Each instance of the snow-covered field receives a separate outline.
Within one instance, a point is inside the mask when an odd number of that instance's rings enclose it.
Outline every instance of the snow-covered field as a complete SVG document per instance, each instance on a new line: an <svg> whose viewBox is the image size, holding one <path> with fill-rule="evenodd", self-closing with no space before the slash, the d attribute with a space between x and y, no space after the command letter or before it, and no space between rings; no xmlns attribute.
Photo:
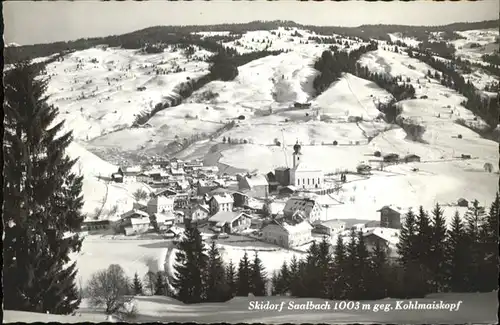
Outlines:
<svg viewBox="0 0 500 325"><path fill-rule="evenodd" d="M137 322L172 322L229 323L265 323L269 324L288 323L322 323L345 324L359 323L364 324L383 323L402 324L426 323L433 324L457 323L488 324L495 323L497 319L497 292L490 293L478 293L464 294L460 293L440 294L433 294L423 298L410 300L422 304L455 304L461 302L457 310L450 311L450 306L448 309L422 310L409 309L405 310L398 309L397 299L387 299L375 301L362 301L371 309L361 310L288 310L290 300L297 305L309 302L317 304L326 302L333 306L334 302L319 299L276 297L237 297L225 303L211 303L191 305L186 305L166 297L135 297L138 310ZM4 322L58 322L65 323L88 322L103 322L108 320L102 311L84 307L79 310L75 316L64 316L33 313L8 310L4 311ZM251 300L263 303L280 304L284 302L284 310L249 310ZM385 311L385 305L391 306L390 310Z"/></svg>

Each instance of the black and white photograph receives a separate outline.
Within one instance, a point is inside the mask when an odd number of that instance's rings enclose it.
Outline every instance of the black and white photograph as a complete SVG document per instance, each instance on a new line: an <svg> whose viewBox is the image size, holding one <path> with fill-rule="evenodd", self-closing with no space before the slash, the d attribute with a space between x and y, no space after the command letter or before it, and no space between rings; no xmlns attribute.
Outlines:
<svg viewBox="0 0 500 325"><path fill-rule="evenodd" d="M500 211L499 176L500 1L228 1L74 1L4 1L3 98L3 322L8 323L209 323L317 324L498 324L499 225Z"/></svg>

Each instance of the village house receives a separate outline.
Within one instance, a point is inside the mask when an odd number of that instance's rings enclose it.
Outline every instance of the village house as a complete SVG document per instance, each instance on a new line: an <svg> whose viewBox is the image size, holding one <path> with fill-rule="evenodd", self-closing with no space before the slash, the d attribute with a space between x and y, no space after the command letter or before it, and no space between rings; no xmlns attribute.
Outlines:
<svg viewBox="0 0 500 325"><path fill-rule="evenodd" d="M284 216L288 218L292 217L295 213L299 211L303 214L307 221L311 222L311 223L317 220L321 219L323 210L320 204L315 200L311 198L305 197L292 197L287 201L283 210Z"/></svg>
<svg viewBox="0 0 500 325"><path fill-rule="evenodd" d="M140 171L142 170L140 166L135 166L131 167L126 167L122 168L120 167L117 172L117 173L122 175L124 184L125 183L129 183L136 182L137 180L137 175L142 172Z"/></svg>
<svg viewBox="0 0 500 325"><path fill-rule="evenodd" d="M369 251L373 251L377 244L385 248L388 259L393 261L398 258L397 249L397 244L399 241L399 230L379 227L379 228L370 229L363 234L366 246Z"/></svg>
<svg viewBox="0 0 500 325"><path fill-rule="evenodd" d="M172 226L176 223L176 219L177 219L174 213L170 211L163 213L154 213L151 217L151 223L156 223L156 224L160 230L165 230Z"/></svg>
<svg viewBox="0 0 500 325"><path fill-rule="evenodd" d="M262 229L262 239L267 242L287 248L297 247L306 244L312 240L311 231L313 228L310 223L304 220L295 224L290 224L284 221L273 220Z"/></svg>
<svg viewBox="0 0 500 325"><path fill-rule="evenodd" d="M404 161L407 163L416 162L420 162L421 160L420 156L414 154L410 154L404 157Z"/></svg>
<svg viewBox="0 0 500 325"><path fill-rule="evenodd" d="M212 181L200 180L198 180L195 186L197 191L197 195L204 195L210 192L215 189L219 188L220 186L216 183Z"/></svg>
<svg viewBox="0 0 500 325"><path fill-rule="evenodd" d="M166 197L175 196L179 193L178 192L171 188L165 188L158 191L153 194L153 197L163 196Z"/></svg>
<svg viewBox="0 0 500 325"><path fill-rule="evenodd" d="M204 204L196 204L191 210L190 217L189 219L194 222L199 222L208 219L210 210L209 206Z"/></svg>
<svg viewBox="0 0 500 325"><path fill-rule="evenodd" d="M239 232L250 228L252 219L250 215L242 212L224 211L220 211L208 219L209 224L215 229L229 234Z"/></svg>
<svg viewBox="0 0 500 325"><path fill-rule="evenodd" d="M137 182L140 182L148 184L148 183L152 182L152 177L149 175L143 172L136 174L136 178Z"/></svg>
<svg viewBox="0 0 500 325"><path fill-rule="evenodd" d="M274 173L272 172L268 172L265 176L269 185L269 191L270 193L274 193L277 192L279 186L281 185L277 180Z"/></svg>
<svg viewBox="0 0 500 325"><path fill-rule="evenodd" d="M267 180L264 175L247 175L243 176L241 175L237 175L238 188L240 191L247 190L246 195L247 194L253 197L261 197L261 198L269 196L269 185Z"/></svg>
<svg viewBox="0 0 500 325"><path fill-rule="evenodd" d="M322 170L309 167L303 161L304 157L301 152L301 147L297 142L294 147L293 160L293 167L290 171L290 184L298 188L307 189L317 189L323 187L324 181L324 174Z"/></svg>
<svg viewBox="0 0 500 325"><path fill-rule="evenodd" d="M213 215L219 212L229 212L233 210L234 199L233 199L232 195L231 195L227 193L219 193L221 194L217 194L213 195L211 199L209 200L210 214Z"/></svg>
<svg viewBox="0 0 500 325"><path fill-rule="evenodd" d="M123 183L123 176L122 174L117 172L118 173L115 173L111 174L111 177L112 181L116 182L117 183Z"/></svg>
<svg viewBox="0 0 500 325"><path fill-rule="evenodd" d="M183 168L181 167L177 168L171 167L170 170L170 174L173 176L184 176L185 174L185 172Z"/></svg>
<svg viewBox="0 0 500 325"><path fill-rule="evenodd" d="M335 220L321 221L317 220L313 225L314 227L313 232L326 235L331 236L336 233L341 232L345 230L346 224L344 221L339 220Z"/></svg>
<svg viewBox="0 0 500 325"><path fill-rule="evenodd" d="M145 217L135 218L129 218L125 220L122 221L121 227L123 228L125 235L129 236L130 235L139 234L144 233L148 231L151 225L149 216Z"/></svg>
<svg viewBox="0 0 500 325"><path fill-rule="evenodd" d="M399 158L399 155L394 153L390 153L383 156L383 162L390 163L394 163L398 162Z"/></svg>
<svg viewBox="0 0 500 325"><path fill-rule="evenodd" d="M87 221L83 221L81 227L81 231L86 231L90 232L95 231L100 231L110 229L112 223L108 220L85 220Z"/></svg>
<svg viewBox="0 0 500 325"><path fill-rule="evenodd" d="M386 228L400 229L401 225L407 211L403 210L402 208L388 205L389 206L384 206L376 212L380 212L380 226Z"/></svg>
<svg viewBox="0 0 500 325"><path fill-rule="evenodd" d="M151 215L155 213L159 213L172 212L174 209L175 198L174 197L170 197L160 196L162 195L151 198L148 202L147 207L147 212Z"/></svg>
<svg viewBox="0 0 500 325"><path fill-rule="evenodd" d="M145 217L149 218L149 214L147 212L137 209L133 209L121 215L120 218L121 220L125 220L135 218L141 218Z"/></svg>

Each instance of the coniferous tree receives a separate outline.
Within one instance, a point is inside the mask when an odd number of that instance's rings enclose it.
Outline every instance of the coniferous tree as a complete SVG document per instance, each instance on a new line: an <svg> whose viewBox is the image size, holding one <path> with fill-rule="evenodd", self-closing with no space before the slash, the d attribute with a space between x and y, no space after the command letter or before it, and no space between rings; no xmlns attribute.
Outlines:
<svg viewBox="0 0 500 325"><path fill-rule="evenodd" d="M346 248L343 241L342 237L339 235L337 238L336 245L334 251L332 266L332 270L330 273L332 276L331 285L332 287L330 295L332 299L337 299L341 300L346 298L347 292L346 280L347 276L346 264L347 260L347 255Z"/></svg>
<svg viewBox="0 0 500 325"><path fill-rule="evenodd" d="M178 251L176 254L176 263L175 267L176 275L172 282L173 287L177 290L177 299L186 303L198 303L206 300L205 279L205 271L207 263L207 258L203 241L200 233L195 224L189 223L185 229L185 237L178 245Z"/></svg>
<svg viewBox="0 0 500 325"><path fill-rule="evenodd" d="M433 262L430 258L431 245L432 231L428 214L420 205L419 212L416 217L416 232L414 245L411 256L414 256L410 267L406 269L409 278L415 278L415 282L411 283L407 282L411 287L410 292L417 297L422 296L426 293L430 292L432 277L431 271Z"/></svg>
<svg viewBox="0 0 500 325"><path fill-rule="evenodd" d="M369 278L371 273L371 269L370 256L365 243L363 234L360 230L357 235L357 242L356 253L357 263L359 270L358 272L359 276L359 281L357 285L358 289L358 299L365 299L368 293L369 287Z"/></svg>
<svg viewBox="0 0 500 325"><path fill-rule="evenodd" d="M443 211L437 203L432 213L431 226L431 235L429 265L432 275L431 290L434 292L440 292L444 290L445 282L445 266L446 262L445 255L445 249L446 233L447 233Z"/></svg>
<svg viewBox="0 0 500 325"><path fill-rule="evenodd" d="M228 286L228 294L229 298L231 298L235 296L237 287L236 286L236 272L232 259L226 267L225 274L226 278L226 282Z"/></svg>
<svg viewBox="0 0 500 325"><path fill-rule="evenodd" d="M139 278L137 272L136 272L133 279L133 294L136 295L143 295L143 288L142 283Z"/></svg>
<svg viewBox="0 0 500 325"><path fill-rule="evenodd" d="M251 283L250 285L251 277L251 270L250 263L248 259L248 255L246 251L239 263L238 273L237 280L237 296L247 296L251 291Z"/></svg>
<svg viewBox="0 0 500 325"><path fill-rule="evenodd" d="M282 265L278 274L278 284L277 282L278 288L277 293L280 294L284 294L288 292L289 292L292 278L292 275L288 267L286 262L285 261Z"/></svg>
<svg viewBox="0 0 500 325"><path fill-rule="evenodd" d="M369 280L369 289L370 299L379 299L387 297L389 284L387 254L386 247L378 241L375 244L374 248L370 254L371 270L371 274L367 277Z"/></svg>
<svg viewBox="0 0 500 325"><path fill-rule="evenodd" d="M480 270L484 263L484 256L481 249L480 238L480 229L482 228L486 218L484 207L480 206L478 201L474 200L465 215L466 223L465 227L470 251L468 273L470 277L470 290L473 292L480 290L480 286L482 274Z"/></svg>
<svg viewBox="0 0 500 325"><path fill-rule="evenodd" d="M299 277L300 278L301 292L301 296L308 297L318 297L322 291L321 282L321 271L319 267L319 245L314 241L309 248L307 254L304 265Z"/></svg>
<svg viewBox="0 0 500 325"><path fill-rule="evenodd" d="M293 255L291 260L290 263L289 269L290 273L290 285L289 290L291 295L294 296L298 296L298 294L297 294L300 290L300 263L297 259L295 255Z"/></svg>
<svg viewBox="0 0 500 325"><path fill-rule="evenodd" d="M147 288L148 288L151 295L154 295L156 284L156 274L150 270L146 273L146 274L144 278L144 283Z"/></svg>
<svg viewBox="0 0 500 325"><path fill-rule="evenodd" d="M330 279L329 273L331 266L332 260L332 256L330 250L331 245L327 242L325 238L323 238L318 247L318 268L319 276L317 280L319 284L320 290L318 293L319 297L324 298L328 298L329 294L329 289L328 291Z"/></svg>
<svg viewBox="0 0 500 325"><path fill-rule="evenodd" d="M346 269L346 274L347 298L350 299L359 299L359 294L357 285L360 280L359 267L357 256L357 237L356 232L352 229L350 236L349 241L346 247L347 256L345 265Z"/></svg>
<svg viewBox="0 0 500 325"><path fill-rule="evenodd" d="M208 252L208 261L206 271L206 283L207 301L212 302L219 302L223 301L227 298L229 289L226 282L224 265L218 249L216 246L215 241L213 241L210 248Z"/></svg>
<svg viewBox="0 0 500 325"><path fill-rule="evenodd" d="M499 229L500 207L500 194L497 192L495 199L491 205L488 213L483 224L480 229L480 239L483 255L484 253L483 265L484 263L483 274L480 284L481 291L491 291L498 288L498 280L499 252L498 247Z"/></svg>
<svg viewBox="0 0 500 325"><path fill-rule="evenodd" d="M253 262L251 266L251 288L254 296L266 296L266 282L267 282L266 278L267 276L264 269L262 262L258 256L258 252L255 252L255 256Z"/></svg>
<svg viewBox="0 0 500 325"><path fill-rule="evenodd" d="M161 296L167 296L168 294L168 286L166 277L164 273L160 271L156 274L155 289L154 295Z"/></svg>
<svg viewBox="0 0 500 325"><path fill-rule="evenodd" d="M4 220L3 259L4 309L19 310L58 314L69 314L77 308L80 302L76 280L76 263L70 261L69 254L80 251L82 240L76 233L80 228L83 218L80 210L83 205L82 190L82 179L71 171L76 162L68 157L65 152L72 141L72 134L63 130L64 122L58 119L58 109L46 103L47 98L44 94L47 87L47 80L37 78L38 72L36 66L21 62L5 73L4 80L5 87L4 114L4 184L3 189L4 201L3 212Z"/></svg>
<svg viewBox="0 0 500 325"><path fill-rule="evenodd" d="M446 246L445 244L446 260L446 274L448 288L453 292L465 292L468 290L470 282L470 277L468 274L469 252L470 248L467 241L467 235L461 218L457 211L452 220L450 228L447 233Z"/></svg>
<svg viewBox="0 0 500 325"><path fill-rule="evenodd" d="M416 218L414 212L411 210L409 210L405 217L403 226L400 231L399 240L397 246L400 265L404 266L410 261L414 259L413 253L414 249L415 238L416 228Z"/></svg>

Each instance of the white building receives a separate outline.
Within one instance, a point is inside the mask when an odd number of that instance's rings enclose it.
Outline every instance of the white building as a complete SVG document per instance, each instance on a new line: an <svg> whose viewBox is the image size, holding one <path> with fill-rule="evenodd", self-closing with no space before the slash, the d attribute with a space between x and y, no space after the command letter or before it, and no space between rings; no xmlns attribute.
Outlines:
<svg viewBox="0 0 500 325"><path fill-rule="evenodd" d="M261 237L267 242L271 243L287 248L300 246L305 244L311 241L312 239L311 233L312 227L310 223L306 221L303 221L294 225L289 224L285 222L274 221L266 226L262 229L263 236Z"/></svg>
<svg viewBox="0 0 500 325"><path fill-rule="evenodd" d="M324 222L318 221L318 222L314 224L314 232L331 236L332 235L341 232L345 230L346 224L344 221L338 220L330 220L326 221L322 221Z"/></svg>
<svg viewBox="0 0 500 325"><path fill-rule="evenodd" d="M148 231L150 227L150 220L149 216L147 217L137 218L133 218L129 219L129 221L124 224L124 230L126 235L140 234Z"/></svg>
<svg viewBox="0 0 500 325"><path fill-rule="evenodd" d="M295 213L299 212L311 223L317 220L320 220L323 214L323 210L320 204L315 200L311 198L305 197L292 197L287 201L283 210L284 217L291 218Z"/></svg>
<svg viewBox="0 0 500 325"><path fill-rule="evenodd" d="M307 166L304 162L304 156L301 152L301 147L298 142L294 145L293 162L293 166L290 172L290 185L294 186L298 189L314 189L321 188L324 183L324 174L322 170L314 168Z"/></svg>
<svg viewBox="0 0 500 325"><path fill-rule="evenodd" d="M160 195L155 197L154 197L149 200L147 206L147 212L151 215L157 213L161 213L172 212L174 209L174 202L175 198L173 197L167 197Z"/></svg>
<svg viewBox="0 0 500 325"><path fill-rule="evenodd" d="M233 206L234 202L233 196L227 193L222 193L224 194L216 194L209 200L210 212L212 215L217 213L220 212L229 212L233 210Z"/></svg>

